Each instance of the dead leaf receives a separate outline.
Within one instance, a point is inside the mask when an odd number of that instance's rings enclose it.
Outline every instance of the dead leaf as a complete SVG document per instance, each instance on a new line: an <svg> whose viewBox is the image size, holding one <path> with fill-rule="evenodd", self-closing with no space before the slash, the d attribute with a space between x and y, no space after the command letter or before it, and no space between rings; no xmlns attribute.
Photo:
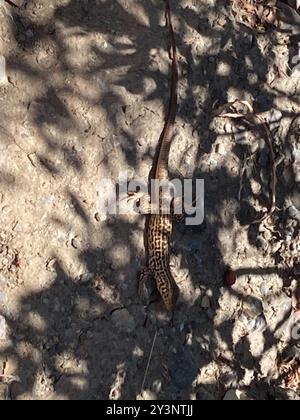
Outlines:
<svg viewBox="0 0 300 420"><path fill-rule="evenodd" d="M265 4L258 3L253 0L232 0L232 9L237 21L241 23L250 28L259 32L264 32L271 27L277 26L278 22L277 14L277 10L273 3L269 3Z"/></svg>

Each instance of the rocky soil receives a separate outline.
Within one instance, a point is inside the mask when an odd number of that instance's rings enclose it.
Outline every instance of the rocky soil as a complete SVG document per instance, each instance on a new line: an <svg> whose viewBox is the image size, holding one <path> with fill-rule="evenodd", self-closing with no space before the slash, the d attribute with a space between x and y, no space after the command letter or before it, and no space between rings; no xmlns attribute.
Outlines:
<svg viewBox="0 0 300 420"><path fill-rule="evenodd" d="M172 268L180 289L180 297L172 321L159 300L145 308L137 295L137 280L144 261L143 232L145 219L137 215L99 215L99 182L107 177L117 183L120 171L128 173L130 178L147 178L161 131L168 102L170 71L163 1L154 0L14 0L18 7L0 3L0 208L0 399L9 399L300 399L300 252L300 87L299 50L300 18L295 11L290 18L281 2L277 2L285 22L264 27L247 26L234 11L231 0L171 0L178 49L180 74L177 134L171 150L170 167L172 176L205 179L205 222L198 227L177 224L172 245ZM265 127L245 118L237 119L220 117L216 111L229 102L246 100L270 130L276 157L282 156L276 168L276 209L271 219L255 223L270 207L272 167ZM148 373L144 376L154 337L155 343Z"/></svg>

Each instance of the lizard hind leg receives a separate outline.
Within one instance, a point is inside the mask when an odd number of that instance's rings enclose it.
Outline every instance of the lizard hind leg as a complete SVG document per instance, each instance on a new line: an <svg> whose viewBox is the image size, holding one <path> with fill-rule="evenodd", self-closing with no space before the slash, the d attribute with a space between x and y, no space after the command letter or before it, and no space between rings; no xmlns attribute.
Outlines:
<svg viewBox="0 0 300 420"><path fill-rule="evenodd" d="M158 275L156 275L156 279L157 287L162 298L165 306L168 311L173 311L174 308L176 303L179 296L179 289L171 273L168 268L164 273L162 272Z"/></svg>

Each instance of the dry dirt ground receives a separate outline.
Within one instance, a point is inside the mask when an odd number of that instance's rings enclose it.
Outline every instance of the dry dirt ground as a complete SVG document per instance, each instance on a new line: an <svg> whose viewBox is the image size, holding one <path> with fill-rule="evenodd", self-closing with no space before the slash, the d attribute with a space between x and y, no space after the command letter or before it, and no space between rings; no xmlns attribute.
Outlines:
<svg viewBox="0 0 300 420"><path fill-rule="evenodd" d="M115 399L155 398L160 399L216 399L231 398L270 399L299 399L299 335L295 328L299 314L300 129L299 72L291 70L298 63L299 21L263 33L237 23L228 0L172 0L180 69L179 102L176 138L172 147L170 165L172 175L205 179L205 222L196 228L177 225L172 246L172 267L181 292L172 323L160 301L144 308L137 295L137 279L144 260L143 236L144 218L140 216L102 216L97 213L97 184L104 176L117 181L120 170L129 172L130 176L147 178L163 123L169 92L168 32L165 27L164 3L159 0L18 0L20 8L0 6L0 54L6 58L8 82L0 86L0 380L1 398L24 399ZM269 206L270 156L264 129L248 122L214 117L214 110L235 98L249 101L271 129L276 155L284 155L277 169L277 208L271 223L253 224ZM231 287L224 285L224 273L228 264L236 271L238 281ZM158 332L149 369L143 389L142 385L152 342ZM10 374L15 381L8 385Z"/></svg>

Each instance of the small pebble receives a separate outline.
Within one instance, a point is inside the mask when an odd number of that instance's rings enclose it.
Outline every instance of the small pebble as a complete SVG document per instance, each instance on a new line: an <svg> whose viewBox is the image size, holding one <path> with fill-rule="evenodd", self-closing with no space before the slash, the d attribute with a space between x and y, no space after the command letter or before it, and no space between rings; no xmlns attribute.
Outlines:
<svg viewBox="0 0 300 420"><path fill-rule="evenodd" d="M270 290L267 284L266 283L262 283L260 287L260 292L263 297L265 297L269 295L270 291Z"/></svg>
<svg viewBox="0 0 300 420"><path fill-rule="evenodd" d="M225 156L228 152L228 147L226 147L226 145L222 143L218 143L220 144L217 144L215 149L216 153L222 156Z"/></svg>
<svg viewBox="0 0 300 420"><path fill-rule="evenodd" d="M250 180L251 189L253 193L253 194L257 195L260 194L262 189L260 184L256 181L253 179Z"/></svg>
<svg viewBox="0 0 300 420"><path fill-rule="evenodd" d="M82 275L79 278L79 282L83 284L85 284L89 283L94 279L95 275L94 273L86 273Z"/></svg>
<svg viewBox="0 0 300 420"><path fill-rule="evenodd" d="M294 228L291 226L287 226L284 231L284 235L286 243L287 242L291 242L294 234Z"/></svg>
<svg viewBox="0 0 300 420"><path fill-rule="evenodd" d="M299 213L298 209L294 206L290 206L288 209L288 213L289 217L293 218L297 218L299 215Z"/></svg>
<svg viewBox="0 0 300 420"><path fill-rule="evenodd" d="M203 309L207 309L210 308L211 304L210 305L210 300L208 296L204 296L202 299L201 306Z"/></svg>

